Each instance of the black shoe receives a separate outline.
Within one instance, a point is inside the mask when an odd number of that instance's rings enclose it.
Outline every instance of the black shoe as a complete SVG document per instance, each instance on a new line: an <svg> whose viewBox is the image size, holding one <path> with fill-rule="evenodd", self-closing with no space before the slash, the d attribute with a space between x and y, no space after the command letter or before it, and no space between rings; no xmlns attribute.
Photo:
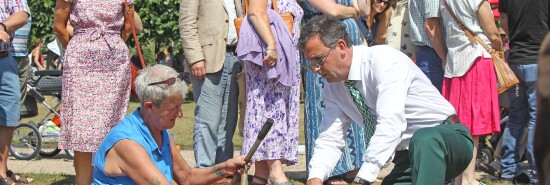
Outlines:
<svg viewBox="0 0 550 185"><path fill-rule="evenodd" d="M516 176L511 179L502 178L502 180L509 181L510 181L514 184L525 185L529 185L533 183L530 183L529 175L525 173L522 173Z"/></svg>

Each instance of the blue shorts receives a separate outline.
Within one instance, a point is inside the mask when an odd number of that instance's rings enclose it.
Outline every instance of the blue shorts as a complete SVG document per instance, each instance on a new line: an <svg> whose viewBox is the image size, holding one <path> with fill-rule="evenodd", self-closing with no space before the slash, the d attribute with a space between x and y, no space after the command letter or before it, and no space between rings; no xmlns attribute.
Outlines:
<svg viewBox="0 0 550 185"><path fill-rule="evenodd" d="M0 126L14 127L19 125L20 113L20 104L19 100L21 95L20 88L18 72L18 64L11 54L7 57L0 59Z"/></svg>

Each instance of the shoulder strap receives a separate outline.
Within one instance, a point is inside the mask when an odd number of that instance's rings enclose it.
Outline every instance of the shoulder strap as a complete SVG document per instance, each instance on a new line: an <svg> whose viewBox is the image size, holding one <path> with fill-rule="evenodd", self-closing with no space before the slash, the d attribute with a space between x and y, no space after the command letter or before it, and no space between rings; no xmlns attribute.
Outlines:
<svg viewBox="0 0 550 185"><path fill-rule="evenodd" d="M458 19L449 6L446 0L443 0L444 3L446 8L451 16L463 31L470 41L475 44L480 44L489 52L491 52L492 49L486 44L476 35L465 27Z"/></svg>
<svg viewBox="0 0 550 185"><path fill-rule="evenodd" d="M124 4L126 8L126 11L123 13L127 14L127 16L129 20L130 24L132 28L131 30L132 32L133 37L135 42L136 48L138 52L138 55L140 59L141 64L143 68L146 68L146 63L145 65L144 59L136 33L134 27L133 18L134 17L130 15L130 11L128 11L129 3L128 4L127 0L124 0Z"/></svg>

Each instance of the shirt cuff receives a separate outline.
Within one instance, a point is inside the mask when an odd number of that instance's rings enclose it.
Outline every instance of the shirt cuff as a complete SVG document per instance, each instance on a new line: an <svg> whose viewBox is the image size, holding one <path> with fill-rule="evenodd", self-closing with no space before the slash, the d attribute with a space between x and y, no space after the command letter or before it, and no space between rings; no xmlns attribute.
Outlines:
<svg viewBox="0 0 550 185"><path fill-rule="evenodd" d="M318 178L322 180L324 182L327 178L328 180L328 177L324 178L325 174L322 170L310 170L308 175L308 179L307 180L313 179L314 178Z"/></svg>
<svg viewBox="0 0 550 185"><path fill-rule="evenodd" d="M380 172L380 168L376 165L369 163L363 163L357 175L359 177L370 182L374 182L375 181L377 177L379 172Z"/></svg>

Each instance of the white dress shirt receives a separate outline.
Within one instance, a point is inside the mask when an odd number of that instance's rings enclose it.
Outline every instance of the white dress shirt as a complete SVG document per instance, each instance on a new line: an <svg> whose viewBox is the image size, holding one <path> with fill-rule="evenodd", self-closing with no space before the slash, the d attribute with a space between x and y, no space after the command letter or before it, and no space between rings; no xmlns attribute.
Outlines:
<svg viewBox="0 0 550 185"><path fill-rule="evenodd" d="M375 47L353 46L353 54L351 68L347 79L357 81L356 86L362 96L363 100L376 120L376 129L363 156L364 161L357 176L371 182L375 180L382 166L390 159L394 152L407 149L410 139L415 131L422 128L431 127L442 124L450 115L455 114L455 110L449 102L442 96L425 75L406 55L395 49L385 45L373 46ZM320 127L320 134L316 141L313 155L308 167L309 171L308 179L319 178L324 181L329 177L341 156L345 141L345 134L352 121L363 124L363 119L351 96L348 87L342 82L328 83L324 90L324 117Z"/></svg>
<svg viewBox="0 0 550 185"><path fill-rule="evenodd" d="M233 46L237 45L237 37L236 28L234 24L234 19L237 18L236 7L234 0L224 0L224 5L226 10L228 14L228 22L229 26L228 26L227 45L229 46Z"/></svg>

